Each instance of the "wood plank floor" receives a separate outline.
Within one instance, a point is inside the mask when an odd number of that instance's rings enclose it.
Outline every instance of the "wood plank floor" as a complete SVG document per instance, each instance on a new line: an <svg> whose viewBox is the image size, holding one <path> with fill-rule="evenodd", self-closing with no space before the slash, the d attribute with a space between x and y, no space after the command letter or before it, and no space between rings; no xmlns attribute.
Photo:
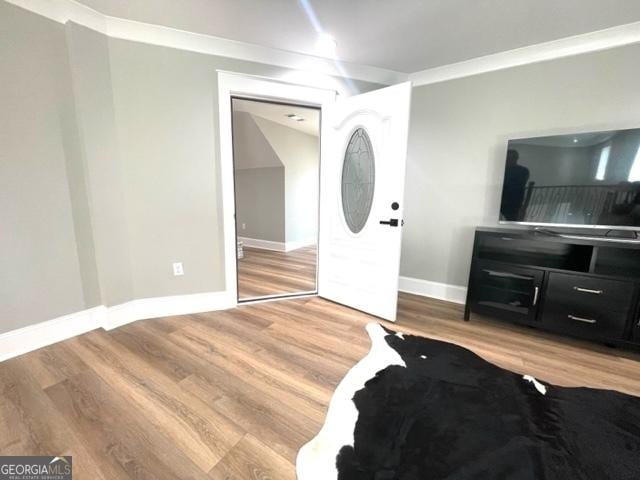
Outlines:
<svg viewBox="0 0 640 480"><path fill-rule="evenodd" d="M238 260L238 289L239 299L248 299L274 295L316 291L316 280L317 246L307 246L288 252L280 252L249 247L244 247L244 257Z"/></svg>
<svg viewBox="0 0 640 480"><path fill-rule="evenodd" d="M228 311L141 321L110 332L97 331L0 363L0 455L73 454L74 479L252 479L294 479L295 452L320 430L332 391L351 366L366 354L370 345L363 325L375 319L364 314L315 297L242 306ZM561 338L531 330L475 318L469 324L462 321L462 306L401 294L397 330L450 341L467 347L500 366L559 384L612 388L640 396L640 355Z"/></svg>

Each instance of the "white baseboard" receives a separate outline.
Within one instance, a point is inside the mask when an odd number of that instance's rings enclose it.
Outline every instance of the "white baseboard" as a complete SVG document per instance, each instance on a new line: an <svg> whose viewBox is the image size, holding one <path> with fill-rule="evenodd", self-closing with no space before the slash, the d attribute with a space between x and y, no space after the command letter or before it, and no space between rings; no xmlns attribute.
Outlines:
<svg viewBox="0 0 640 480"><path fill-rule="evenodd" d="M286 242L280 242L272 241L257 239L246 237L238 237L238 240L243 242L245 247L249 247L282 252L286 252Z"/></svg>
<svg viewBox="0 0 640 480"><path fill-rule="evenodd" d="M436 282L409 277L405 277L401 276L399 283L399 291L447 301L460 304L464 304L466 300L467 288L462 286L453 285Z"/></svg>
<svg viewBox="0 0 640 480"><path fill-rule="evenodd" d="M304 240L298 241L286 242L286 243L285 247L287 252L301 248L302 248L314 245L318 242L317 238L310 238Z"/></svg>
<svg viewBox="0 0 640 480"><path fill-rule="evenodd" d="M110 330L138 320L228 309L236 306L236 299L225 291L139 299L109 307L99 306L0 334L0 362L90 331L99 328ZM445 284L408 277L400 277L399 289L400 291L463 304L466 297L466 287Z"/></svg>
<svg viewBox="0 0 640 480"><path fill-rule="evenodd" d="M235 300L226 291L194 294L139 299L107 308L107 314L100 326L106 330L111 330L118 327L138 320L221 310L235 307Z"/></svg>
<svg viewBox="0 0 640 480"><path fill-rule="evenodd" d="M254 248L274 251L283 252L287 252L315 244L318 241L314 238L295 242L280 242L264 240L246 237L238 237L238 240L243 242L244 246Z"/></svg>
<svg viewBox="0 0 640 480"><path fill-rule="evenodd" d="M106 310L104 306L97 307L63 316L47 321L10 331L0 335L0 362L87 332L99 328Z"/></svg>
<svg viewBox="0 0 640 480"><path fill-rule="evenodd" d="M226 291L140 299L109 307L99 306L0 334L0 362L82 334L98 328L110 330L138 320L196 313L200 313L231 308L236 305L236 299L229 295Z"/></svg>

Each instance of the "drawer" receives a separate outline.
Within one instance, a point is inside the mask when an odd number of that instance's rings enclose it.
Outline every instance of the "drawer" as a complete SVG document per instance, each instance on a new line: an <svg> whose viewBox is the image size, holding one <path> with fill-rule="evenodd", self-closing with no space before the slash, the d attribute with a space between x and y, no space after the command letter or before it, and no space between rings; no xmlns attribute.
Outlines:
<svg viewBox="0 0 640 480"><path fill-rule="evenodd" d="M556 273L550 273L546 290L543 311L543 322L546 327L576 335L616 339L623 339L632 303L634 288L633 284L619 281L605 280L577 275L568 275Z"/></svg>
<svg viewBox="0 0 640 480"><path fill-rule="evenodd" d="M635 285L628 282L602 279L578 275L570 275L558 273L550 273L547 288L547 297L551 295L564 303L581 306L587 308L593 307L595 309L602 308L613 311L626 313L630 308Z"/></svg>

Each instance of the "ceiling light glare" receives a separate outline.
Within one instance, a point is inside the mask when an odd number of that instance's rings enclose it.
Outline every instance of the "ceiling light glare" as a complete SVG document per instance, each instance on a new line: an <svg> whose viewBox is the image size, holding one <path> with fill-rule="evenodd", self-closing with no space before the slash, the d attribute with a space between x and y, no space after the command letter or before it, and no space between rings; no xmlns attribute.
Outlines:
<svg viewBox="0 0 640 480"><path fill-rule="evenodd" d="M329 57L333 58L336 54L337 43L334 38L330 35L326 33L320 33L317 39L315 44L316 52L320 55L325 57Z"/></svg>

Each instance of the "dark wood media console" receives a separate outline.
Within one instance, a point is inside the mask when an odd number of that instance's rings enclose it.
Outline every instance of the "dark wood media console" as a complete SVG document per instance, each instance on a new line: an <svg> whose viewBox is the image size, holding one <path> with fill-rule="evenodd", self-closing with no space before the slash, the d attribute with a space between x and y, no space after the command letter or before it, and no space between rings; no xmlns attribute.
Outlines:
<svg viewBox="0 0 640 480"><path fill-rule="evenodd" d="M609 344L624 346L640 346L639 302L640 282L640 243L611 241L607 238L567 238L537 231L508 228L477 228L476 232L465 312L465 321L473 313Z"/></svg>

